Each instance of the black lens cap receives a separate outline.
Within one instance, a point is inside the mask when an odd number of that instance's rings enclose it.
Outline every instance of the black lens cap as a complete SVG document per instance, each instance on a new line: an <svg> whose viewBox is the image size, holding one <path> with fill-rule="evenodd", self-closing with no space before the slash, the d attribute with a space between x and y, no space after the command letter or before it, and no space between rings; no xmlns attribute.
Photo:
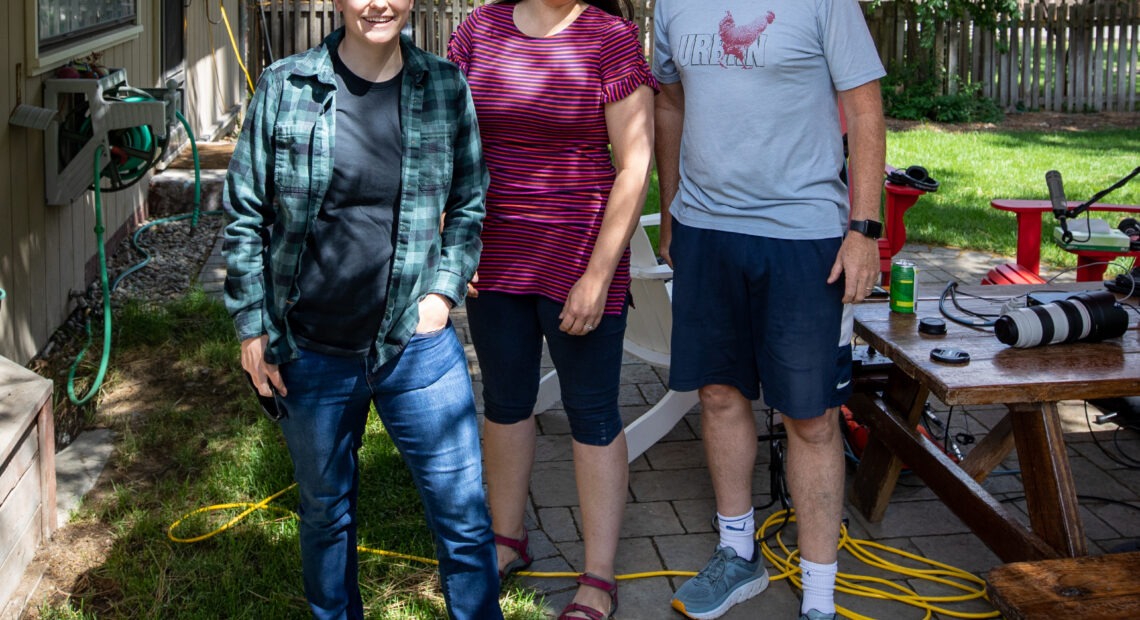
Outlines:
<svg viewBox="0 0 1140 620"><path fill-rule="evenodd" d="M931 317L921 318L919 323L918 330L921 333L929 335L942 335L946 334L947 328L945 323L942 319Z"/></svg>
<svg viewBox="0 0 1140 620"><path fill-rule="evenodd" d="M940 347L932 350L930 354L931 359L938 362L950 364L964 364L970 362L970 356L965 350L952 348Z"/></svg>

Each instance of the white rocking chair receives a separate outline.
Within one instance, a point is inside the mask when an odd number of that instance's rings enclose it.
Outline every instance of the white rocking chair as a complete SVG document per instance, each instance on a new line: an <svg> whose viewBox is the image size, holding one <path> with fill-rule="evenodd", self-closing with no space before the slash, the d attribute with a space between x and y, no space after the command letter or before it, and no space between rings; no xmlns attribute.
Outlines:
<svg viewBox="0 0 1140 620"><path fill-rule="evenodd" d="M646 226L660 226L660 214L643 215L630 241L631 259L631 293L635 306L631 305L628 311L624 348L626 352L654 366L668 368L670 362L671 308L671 284L672 270L668 265L658 264L656 256L645 230ZM680 419L700 401L696 391L682 392L668 390L659 402L639 417L625 429L630 463L672 430ZM541 378L535 414L545 411L560 399L560 388L556 371L552 370Z"/></svg>

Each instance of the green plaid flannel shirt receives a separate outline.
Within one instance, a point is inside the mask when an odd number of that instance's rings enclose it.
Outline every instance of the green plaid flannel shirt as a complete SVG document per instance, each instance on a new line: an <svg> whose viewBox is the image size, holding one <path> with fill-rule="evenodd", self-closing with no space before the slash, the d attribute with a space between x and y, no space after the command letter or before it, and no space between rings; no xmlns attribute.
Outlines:
<svg viewBox="0 0 1140 620"><path fill-rule="evenodd" d="M344 37L341 28L316 47L272 64L259 79L226 178L223 199L229 221L223 234L227 271L224 299L241 340L268 334L267 361L278 365L296 358L297 349L284 316L297 300L296 280L306 239L329 186L334 163L336 85L330 53ZM396 356L413 336L418 320L418 301L430 293L439 293L459 305L466 295L466 286L477 266L488 176L483 159L473 103L465 79L454 65L416 48L405 36L401 40L404 62L400 107L404 149L401 174L401 195L387 303L376 342L378 354L374 370Z"/></svg>

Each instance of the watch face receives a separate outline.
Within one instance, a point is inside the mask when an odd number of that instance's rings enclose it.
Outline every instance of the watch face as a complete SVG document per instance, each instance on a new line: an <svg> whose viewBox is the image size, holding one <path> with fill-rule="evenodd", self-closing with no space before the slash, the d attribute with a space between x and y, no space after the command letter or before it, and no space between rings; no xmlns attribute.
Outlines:
<svg viewBox="0 0 1140 620"><path fill-rule="evenodd" d="M882 231L882 223L871 220L859 220L857 221L852 221L850 225L850 229L857 232L874 239L880 238Z"/></svg>

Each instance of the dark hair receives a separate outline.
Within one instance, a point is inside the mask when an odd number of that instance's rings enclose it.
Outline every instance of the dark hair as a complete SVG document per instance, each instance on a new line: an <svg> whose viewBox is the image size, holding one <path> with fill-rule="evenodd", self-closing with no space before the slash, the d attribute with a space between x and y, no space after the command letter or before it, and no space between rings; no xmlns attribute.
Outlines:
<svg viewBox="0 0 1140 620"><path fill-rule="evenodd" d="M630 0L582 0L585 2L606 12L616 16L628 19L633 19L634 15L634 10ZM517 4L521 0L494 0L493 4Z"/></svg>

